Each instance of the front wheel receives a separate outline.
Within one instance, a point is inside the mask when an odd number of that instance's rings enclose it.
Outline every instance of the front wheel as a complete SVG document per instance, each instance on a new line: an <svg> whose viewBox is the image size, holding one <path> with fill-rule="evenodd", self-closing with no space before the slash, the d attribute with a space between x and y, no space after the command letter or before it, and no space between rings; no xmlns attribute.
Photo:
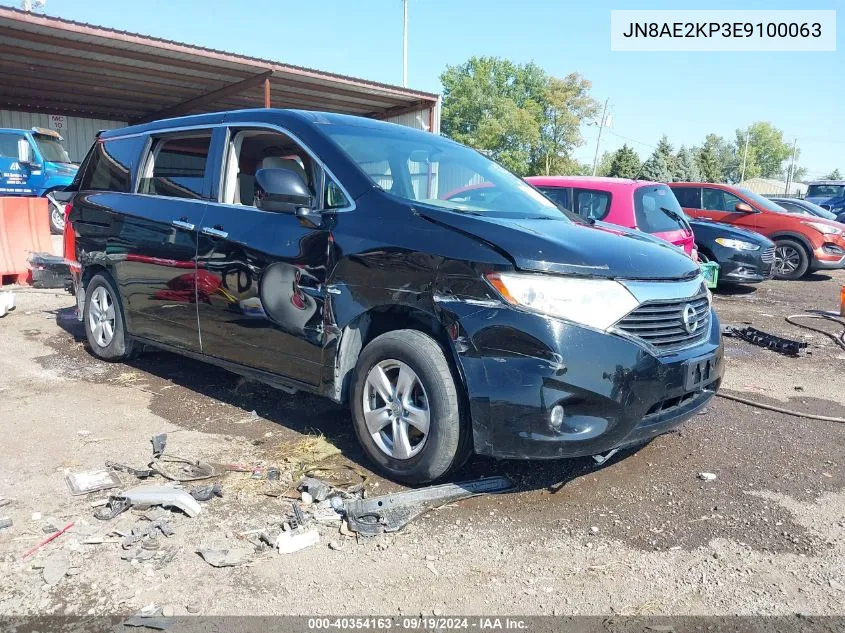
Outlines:
<svg viewBox="0 0 845 633"><path fill-rule="evenodd" d="M809 267L809 257L806 251L801 244L793 240L784 239L776 241L774 268L775 277L779 279L788 280L795 280L801 278L806 274Z"/></svg>
<svg viewBox="0 0 845 633"><path fill-rule="evenodd" d="M51 194L47 194L45 197L48 203L49 220L51 233L59 235L63 234L65 226L64 206L54 199Z"/></svg>
<svg viewBox="0 0 845 633"><path fill-rule="evenodd" d="M367 454L379 469L393 480L414 485L427 483L440 478L464 462L470 450L465 428L462 424L458 391L452 372L441 347L432 337L415 330L398 330L378 336L366 346L359 357L351 397L355 431Z"/></svg>

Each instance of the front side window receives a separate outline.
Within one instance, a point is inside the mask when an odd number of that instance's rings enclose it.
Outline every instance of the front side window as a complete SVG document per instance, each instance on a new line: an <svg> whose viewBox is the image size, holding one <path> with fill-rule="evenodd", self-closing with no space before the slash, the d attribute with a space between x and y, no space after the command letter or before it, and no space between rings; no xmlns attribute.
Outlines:
<svg viewBox="0 0 845 633"><path fill-rule="evenodd" d="M255 174L262 169L286 169L299 175L314 195L317 188L317 172L314 162L306 151L290 138L280 133L263 130L242 130L232 129L228 150L222 190L222 201L227 204L254 206L255 196ZM337 202L336 194L331 200Z"/></svg>
<svg viewBox="0 0 845 633"><path fill-rule="evenodd" d="M131 192L131 176L132 168L136 165L146 140L142 137L132 137L127 139L98 140L92 149L84 165L78 186L79 190L125 192Z"/></svg>
<svg viewBox="0 0 845 633"><path fill-rule="evenodd" d="M0 157L7 158L18 160L18 140L26 138L20 134L1 133L0 136Z"/></svg>
<svg viewBox="0 0 845 633"><path fill-rule="evenodd" d="M367 122L359 124L321 123L322 130L361 170L377 187L404 200L462 213L500 217L539 217L545 219L566 220L567 216L547 198L517 177L476 151L434 134L394 125Z"/></svg>
<svg viewBox="0 0 845 633"><path fill-rule="evenodd" d="M669 187L662 184L638 187L634 193L634 205L637 228L643 232L654 233L673 231L685 228L684 221L684 213L675 195Z"/></svg>
<svg viewBox="0 0 845 633"><path fill-rule="evenodd" d="M778 204L759 194L753 192L745 188L736 188L749 200L750 200L758 207L774 213L784 213L784 209ZM746 202L726 192L726 196L729 196L736 201L731 203L730 210L734 210L735 204L744 202Z"/></svg>
<svg viewBox="0 0 845 633"><path fill-rule="evenodd" d="M37 134L33 134L33 137L40 153L45 161L63 163L72 163L66 150L58 139L50 135Z"/></svg>
<svg viewBox="0 0 845 633"><path fill-rule="evenodd" d="M605 218L609 211L611 194L607 192L594 190L576 189L574 192L574 211L583 218L599 221Z"/></svg>
<svg viewBox="0 0 845 633"><path fill-rule="evenodd" d="M711 188L704 188L702 191L702 209L713 211L734 212L737 204L744 203L742 199L728 192L721 189Z"/></svg>
<svg viewBox="0 0 845 633"><path fill-rule="evenodd" d="M138 192L146 194L185 198L203 198L205 194L205 178L211 141L211 132L204 132L185 136L171 136L155 139L139 180Z"/></svg>

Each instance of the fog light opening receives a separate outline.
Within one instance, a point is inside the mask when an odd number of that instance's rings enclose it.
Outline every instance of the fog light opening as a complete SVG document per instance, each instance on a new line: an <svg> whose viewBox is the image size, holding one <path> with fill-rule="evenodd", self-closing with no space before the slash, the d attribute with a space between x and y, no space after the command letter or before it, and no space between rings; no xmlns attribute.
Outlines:
<svg viewBox="0 0 845 633"><path fill-rule="evenodd" d="M556 405L551 408L549 416L549 421L550 425L554 430L559 431L563 423L564 419L564 407L560 405Z"/></svg>

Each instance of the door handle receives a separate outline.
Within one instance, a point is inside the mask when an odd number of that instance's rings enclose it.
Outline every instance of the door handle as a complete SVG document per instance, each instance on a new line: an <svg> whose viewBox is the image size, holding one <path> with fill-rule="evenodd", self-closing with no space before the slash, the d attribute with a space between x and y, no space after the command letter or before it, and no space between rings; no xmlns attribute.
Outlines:
<svg viewBox="0 0 845 633"><path fill-rule="evenodd" d="M217 228L207 227L202 227L201 230L205 235L207 235L224 239L228 237L228 233Z"/></svg>
<svg viewBox="0 0 845 633"><path fill-rule="evenodd" d="M171 222L173 226L184 229L189 231L193 231L195 229L195 225L184 220L175 220Z"/></svg>

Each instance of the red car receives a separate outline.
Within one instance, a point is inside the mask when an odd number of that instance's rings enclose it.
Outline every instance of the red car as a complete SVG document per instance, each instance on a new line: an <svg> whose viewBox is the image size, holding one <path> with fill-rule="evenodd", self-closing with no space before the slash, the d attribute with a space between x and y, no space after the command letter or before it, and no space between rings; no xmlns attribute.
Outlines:
<svg viewBox="0 0 845 633"><path fill-rule="evenodd" d="M524 179L559 205L589 219L605 222L650 233L680 248L687 254L694 258L694 236L674 195L666 184L617 178L569 176L535 176Z"/></svg>
<svg viewBox="0 0 845 633"><path fill-rule="evenodd" d="M845 225L822 218L792 214L770 200L746 189L729 185L706 183L671 183L670 187L686 213L691 217L708 219L755 231L770 239L776 244L774 271L776 277L782 279L797 279L812 271L845 268Z"/></svg>

